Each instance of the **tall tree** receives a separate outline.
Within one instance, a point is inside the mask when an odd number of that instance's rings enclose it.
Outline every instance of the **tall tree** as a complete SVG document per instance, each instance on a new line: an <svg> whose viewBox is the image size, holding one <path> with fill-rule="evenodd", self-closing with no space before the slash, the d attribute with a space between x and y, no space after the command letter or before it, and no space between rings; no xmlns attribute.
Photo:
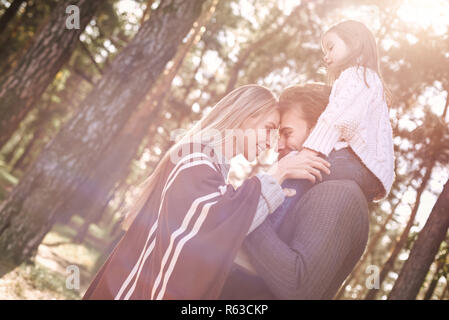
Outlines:
<svg viewBox="0 0 449 320"><path fill-rule="evenodd" d="M14 68L10 69L8 73L0 78L0 148L7 142L33 105L40 97L62 66L67 62L76 46L80 35L104 0L93 1L87 0L64 0L55 10L47 23L36 37L32 45ZM79 29L70 29L66 27L67 14L65 9L70 5L76 5L79 9Z"/></svg>
<svg viewBox="0 0 449 320"><path fill-rule="evenodd" d="M71 198L75 190L83 183L102 156L107 147L113 143L115 138L139 103L144 98L163 70L166 64L176 53L177 48L199 14L205 0L184 1L180 0L162 0L150 19L145 22L131 42L117 56L96 86L88 95L75 115L63 127L52 141L47 145L0 209L0 256L3 261L7 261L10 267L18 264L34 254L42 240L53 224L55 216L63 213L59 211L64 202Z"/></svg>
<svg viewBox="0 0 449 320"><path fill-rule="evenodd" d="M447 259L449 252L448 243L449 237L442 245L446 244L446 248L444 252L436 259L436 270L428 287L423 298L423 300L427 300L431 299L434 293L438 283L441 277L444 275L445 271L445 266L449 266Z"/></svg>
<svg viewBox="0 0 449 320"><path fill-rule="evenodd" d="M389 295L388 299L393 300L415 299L427 273L436 255L441 243L446 236L449 226L449 179L444 186L443 190L433 208L431 213L425 225L419 235L411 251L407 261L406 261L392 290Z"/></svg>

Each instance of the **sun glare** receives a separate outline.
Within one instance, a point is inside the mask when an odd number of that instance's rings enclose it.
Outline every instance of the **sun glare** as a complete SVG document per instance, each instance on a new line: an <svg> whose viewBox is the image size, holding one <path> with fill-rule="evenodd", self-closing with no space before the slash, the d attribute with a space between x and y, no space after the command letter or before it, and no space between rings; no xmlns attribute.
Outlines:
<svg viewBox="0 0 449 320"><path fill-rule="evenodd" d="M404 2L400 7L398 11L398 15L402 21L411 27L429 28L433 28L437 34L443 34L448 31L449 21L449 2L444 0L434 0L430 1L416 0L404 0Z"/></svg>
<svg viewBox="0 0 449 320"><path fill-rule="evenodd" d="M279 8L287 15L289 15L293 9L294 8L300 4L302 2L299 0L279 0L278 3Z"/></svg>

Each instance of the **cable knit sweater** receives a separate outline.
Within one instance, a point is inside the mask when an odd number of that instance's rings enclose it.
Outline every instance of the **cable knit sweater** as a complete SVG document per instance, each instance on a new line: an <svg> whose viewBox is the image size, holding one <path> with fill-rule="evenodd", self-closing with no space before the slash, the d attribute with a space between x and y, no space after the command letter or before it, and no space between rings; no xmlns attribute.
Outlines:
<svg viewBox="0 0 449 320"><path fill-rule="evenodd" d="M334 149L349 145L358 156L362 162L382 183L384 190L375 200L380 200L389 194L394 178L394 159L392 130L389 118L388 108L385 101L382 82L376 72L366 67L366 78L367 86L364 79L364 67L350 67L343 71L333 85L328 105L318 120L316 125L302 146L322 153L327 156Z"/></svg>

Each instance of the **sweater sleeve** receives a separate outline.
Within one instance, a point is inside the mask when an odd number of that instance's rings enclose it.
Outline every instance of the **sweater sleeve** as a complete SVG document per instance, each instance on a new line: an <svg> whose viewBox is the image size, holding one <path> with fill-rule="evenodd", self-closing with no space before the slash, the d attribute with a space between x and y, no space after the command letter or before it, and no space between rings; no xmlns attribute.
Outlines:
<svg viewBox="0 0 449 320"><path fill-rule="evenodd" d="M352 67L343 71L334 84L334 88L329 100L329 104L319 118L315 126L303 145L305 147L322 153L328 156L338 140L350 141L358 129L361 121L366 115L368 103L374 92L379 89L379 82L373 80L376 75L373 71L366 69L366 77L369 87L365 84L363 68Z"/></svg>

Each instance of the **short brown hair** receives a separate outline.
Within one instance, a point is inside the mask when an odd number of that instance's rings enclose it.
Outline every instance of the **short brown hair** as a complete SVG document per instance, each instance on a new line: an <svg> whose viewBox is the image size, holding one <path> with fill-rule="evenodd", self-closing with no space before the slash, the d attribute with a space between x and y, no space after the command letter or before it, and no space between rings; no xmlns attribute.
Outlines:
<svg viewBox="0 0 449 320"><path fill-rule="evenodd" d="M301 112L308 125L309 129L313 128L322 112L323 112L328 104L331 90L331 87L320 83L309 83L311 84L300 85L296 85L286 88L282 93L279 99L279 106L281 113L290 110L294 109Z"/></svg>

